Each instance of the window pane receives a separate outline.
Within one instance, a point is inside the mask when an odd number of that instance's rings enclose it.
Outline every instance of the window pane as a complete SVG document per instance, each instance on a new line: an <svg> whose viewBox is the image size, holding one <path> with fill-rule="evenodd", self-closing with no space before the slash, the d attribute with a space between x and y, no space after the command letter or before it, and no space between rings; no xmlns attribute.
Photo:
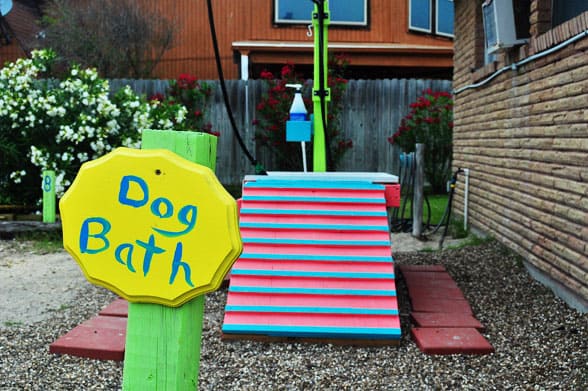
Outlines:
<svg viewBox="0 0 588 391"><path fill-rule="evenodd" d="M493 47L497 45L497 35L495 21L495 9L493 4L482 7L483 11L484 30L485 38L485 44L486 50Z"/></svg>
<svg viewBox="0 0 588 391"><path fill-rule="evenodd" d="M431 0L410 0L409 19L409 28L411 29L429 32L431 32Z"/></svg>
<svg viewBox="0 0 588 391"><path fill-rule="evenodd" d="M276 16L279 21L311 21L311 14L313 10L313 3L309 1L281 0L276 0Z"/></svg>
<svg viewBox="0 0 588 391"><path fill-rule="evenodd" d="M454 34L453 26L454 22L454 5L452 0L437 0L437 14L436 25L437 33L442 35L446 35L453 36Z"/></svg>
<svg viewBox="0 0 588 391"><path fill-rule="evenodd" d="M578 15L588 10L588 1L584 0L553 0L552 24L555 26L573 18Z"/></svg>
<svg viewBox="0 0 588 391"><path fill-rule="evenodd" d="M329 4L331 23L336 24L367 25L367 0L330 0ZM275 21L278 23L310 23L312 12L314 9L314 3L310 0L275 0Z"/></svg>
<svg viewBox="0 0 588 391"><path fill-rule="evenodd" d="M329 0L329 6L331 14L331 22L352 22L367 25L366 8L367 0Z"/></svg>

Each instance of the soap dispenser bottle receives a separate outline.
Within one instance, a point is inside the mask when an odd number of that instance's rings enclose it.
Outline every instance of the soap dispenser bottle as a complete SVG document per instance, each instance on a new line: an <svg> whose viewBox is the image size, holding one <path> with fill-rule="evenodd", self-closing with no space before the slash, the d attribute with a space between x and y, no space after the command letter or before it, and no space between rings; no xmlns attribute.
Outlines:
<svg viewBox="0 0 588 391"><path fill-rule="evenodd" d="M295 93L294 97L289 113L291 121L306 121L307 117L307 111L303 101L301 90L303 85L299 84L286 84L286 87L295 88Z"/></svg>

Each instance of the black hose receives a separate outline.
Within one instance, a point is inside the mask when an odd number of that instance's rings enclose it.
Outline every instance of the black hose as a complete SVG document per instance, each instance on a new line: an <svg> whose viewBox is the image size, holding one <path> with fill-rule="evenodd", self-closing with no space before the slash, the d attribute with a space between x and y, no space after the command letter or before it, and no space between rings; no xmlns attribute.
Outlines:
<svg viewBox="0 0 588 391"><path fill-rule="evenodd" d="M431 209L431 205L428 197L425 193L424 198L424 200L426 205L428 214L427 221L425 224L425 226L428 230L430 228L431 218L432 213Z"/></svg>
<svg viewBox="0 0 588 391"><path fill-rule="evenodd" d="M406 200L403 206L401 213L402 229L404 232L408 232L412 230L413 212L412 206L414 202L414 186L416 167L416 162L414 158L414 154L409 154L408 165L409 174L407 178L406 186L407 192ZM411 208L407 212L407 216L405 219L404 214L409 200L410 200Z"/></svg>
<svg viewBox="0 0 588 391"><path fill-rule="evenodd" d="M412 210L408 211L409 217L405 218L405 212L407 209L408 201L413 199L412 185L415 167L413 163L412 154L405 154L406 158L401 160L398 177L400 182L400 199L401 201L399 207L393 209L390 226L390 230L393 232L405 232L411 230L412 216Z"/></svg>
<svg viewBox="0 0 588 391"><path fill-rule="evenodd" d="M447 213L446 224L442 235L439 244L439 248L441 251L443 244L444 240L447 233L450 222L451 210L452 201L455 189L455 185L457 181L457 177L459 173L463 172L462 168L458 168L452 177L450 185L450 189L448 201Z"/></svg>
<svg viewBox="0 0 588 391"><path fill-rule="evenodd" d="M413 158L413 153L406 154L406 159L401 159L401 163L399 168L400 194L401 203L398 208L394 208L391 214L390 225L391 232L409 232L412 228L412 208L407 211L408 202L414 202L414 179L416 168L416 163ZM451 205L452 205L453 191L457 178L457 174L463 172L460 168L453 176L451 182L451 188L446 207L442 216L437 224L431 229L432 211L431 204L427 195L425 193L424 200L428 213L427 222L423 225L427 228L422 234L423 238L434 234L442 227L445 227L443 236L447 235L447 230L449 225Z"/></svg>
<svg viewBox="0 0 588 391"><path fill-rule="evenodd" d="M412 203L414 197L413 188L413 183L415 167L414 163L413 154L406 154L406 158L400 167L399 178L400 176L401 198L401 204L396 213L397 219L395 232L405 232L410 231L412 222L412 208L407 212L409 216L405 218L405 213L409 199Z"/></svg>
<svg viewBox="0 0 588 391"><path fill-rule="evenodd" d="M224 101L225 108L227 112L233 132L242 150L246 155L251 164L255 167L256 174L267 175L267 173L263 168L263 167L252 155L247 148L238 130L236 124L230 104L226 87L220 56L216 31L214 21L214 17L211 0L207 0L208 17L211 35L215 56L217 71Z"/></svg>
<svg viewBox="0 0 588 391"><path fill-rule="evenodd" d="M437 225L430 231L427 232L423 235L431 235L436 233L442 226L446 225L445 222L447 216L449 212L451 205L448 197L448 203L445 209L444 213L441 218Z"/></svg>

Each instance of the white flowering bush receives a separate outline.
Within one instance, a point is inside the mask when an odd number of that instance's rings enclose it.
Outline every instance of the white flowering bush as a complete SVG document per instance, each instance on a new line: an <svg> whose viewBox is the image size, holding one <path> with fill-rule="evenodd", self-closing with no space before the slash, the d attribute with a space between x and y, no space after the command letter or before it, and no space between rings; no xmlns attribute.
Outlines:
<svg viewBox="0 0 588 391"><path fill-rule="evenodd" d="M51 50L33 51L31 59L20 59L0 69L0 203L31 204L37 201L41 195L40 183L41 171L47 169L55 170L57 195L61 196L73 180L82 163L96 158L120 146L139 147L141 130L149 128L166 129L181 128L186 116L186 110L181 104L171 105L156 101L148 101L143 97L137 96L128 85L110 97L108 81L100 78L94 69L83 69L73 66L64 80L43 79L56 55Z"/></svg>

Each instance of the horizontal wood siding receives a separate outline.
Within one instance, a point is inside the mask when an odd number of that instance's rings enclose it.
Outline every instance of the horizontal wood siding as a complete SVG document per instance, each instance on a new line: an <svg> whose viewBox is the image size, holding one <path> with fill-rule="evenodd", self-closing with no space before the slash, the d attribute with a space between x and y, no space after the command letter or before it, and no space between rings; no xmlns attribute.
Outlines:
<svg viewBox="0 0 588 391"><path fill-rule="evenodd" d="M533 265L584 299L588 300L588 107L588 66L586 59L588 39L584 38L562 50L522 67L515 72L505 72L481 88L464 90L455 99L454 167L470 168L469 220L473 226L489 233L519 253ZM457 89L491 74L492 68L481 69L476 62L476 28L474 24L477 4L457 1L456 46L454 85ZM588 27L588 12L581 16L539 37L533 37L526 48L515 54L523 56L545 42L561 42ZM463 186L459 184L456 199L456 211L463 210ZM470 71L477 68L481 74ZM499 61L498 68L506 64Z"/></svg>
<svg viewBox="0 0 588 391"><path fill-rule="evenodd" d="M212 0L220 54L226 79L238 79L238 66L234 60L232 43L236 41L280 41L313 42L313 38L306 35L307 26L274 25L273 20L273 0L226 1ZM217 77L208 19L206 0L175 0L162 6L162 13L168 16L178 28L177 44L166 54L156 70L156 77L172 78L182 73L191 73L202 79L212 79ZM374 43L395 43L437 46L451 48L453 44L450 39L408 32L407 0L369 0L369 28L348 28L332 25L329 30L329 42ZM284 63L288 60L288 53L283 53Z"/></svg>
<svg viewBox="0 0 588 391"><path fill-rule="evenodd" d="M233 42L244 41L304 42L313 44L313 37L307 37L307 26L297 25L274 25L273 20L273 0L212 0L219 49L226 79L237 79L239 75L239 66L234 57ZM207 0L169 0L157 3L158 10L177 29L175 44L163 57L154 72L154 77L174 78L183 73L191 73L202 79L216 79L217 75L208 17ZM407 0L368 0L368 28L352 28L332 25L329 30L329 42L419 45L451 49L453 45L452 39L408 32L408 21ZM411 52L391 53L387 52L371 53L367 50L357 50L351 60L353 65L371 66L430 67L451 68L450 53L428 54ZM7 17L23 42L35 38L28 29L39 29L34 22L36 15L31 15L26 18L17 13L26 7L15 3L14 9ZM289 61L308 64L312 56L307 48L306 53L293 56L291 52L279 52L271 59L271 63L285 63ZM14 39L11 45L0 47L0 64L26 55ZM256 59L263 64L265 59L262 55ZM24 30L19 29L21 24Z"/></svg>
<svg viewBox="0 0 588 391"><path fill-rule="evenodd" d="M391 146L386 138L395 132L402 117L410 112L409 106L425 89L430 88L436 91L451 91L450 81L436 80L391 79L389 80L350 80L344 96L344 107L341 118L341 124L345 137L352 140L353 148L347 152L340 165L338 171L360 171L383 172L397 174L399 166L399 151ZM211 99L208 117L215 131L221 132L218 145L217 175L223 184L240 185L244 175L254 173L254 168L241 150L231 128L224 105L220 87L216 81L207 81L216 85ZM265 90L264 82L260 80L241 81L231 80L226 82L231 106L240 133L246 146L268 170L276 170L267 151L257 146L254 139L256 130L251 124L256 115L255 108ZM111 89L116 90L127 83L137 92L148 96L158 92L165 92L168 85L167 80L111 80Z"/></svg>
<svg viewBox="0 0 588 391"><path fill-rule="evenodd" d="M451 47L451 41L444 38L436 38L423 34L408 33L408 0L368 0L368 28L353 28L331 25L329 29L329 39L338 42L398 43L432 45L438 44L441 46L446 45ZM313 40L306 36L307 26L290 26L273 24L273 0L249 0L249 7L253 12L242 15L241 22L250 27L250 36L242 39L261 40L275 40L296 41Z"/></svg>

